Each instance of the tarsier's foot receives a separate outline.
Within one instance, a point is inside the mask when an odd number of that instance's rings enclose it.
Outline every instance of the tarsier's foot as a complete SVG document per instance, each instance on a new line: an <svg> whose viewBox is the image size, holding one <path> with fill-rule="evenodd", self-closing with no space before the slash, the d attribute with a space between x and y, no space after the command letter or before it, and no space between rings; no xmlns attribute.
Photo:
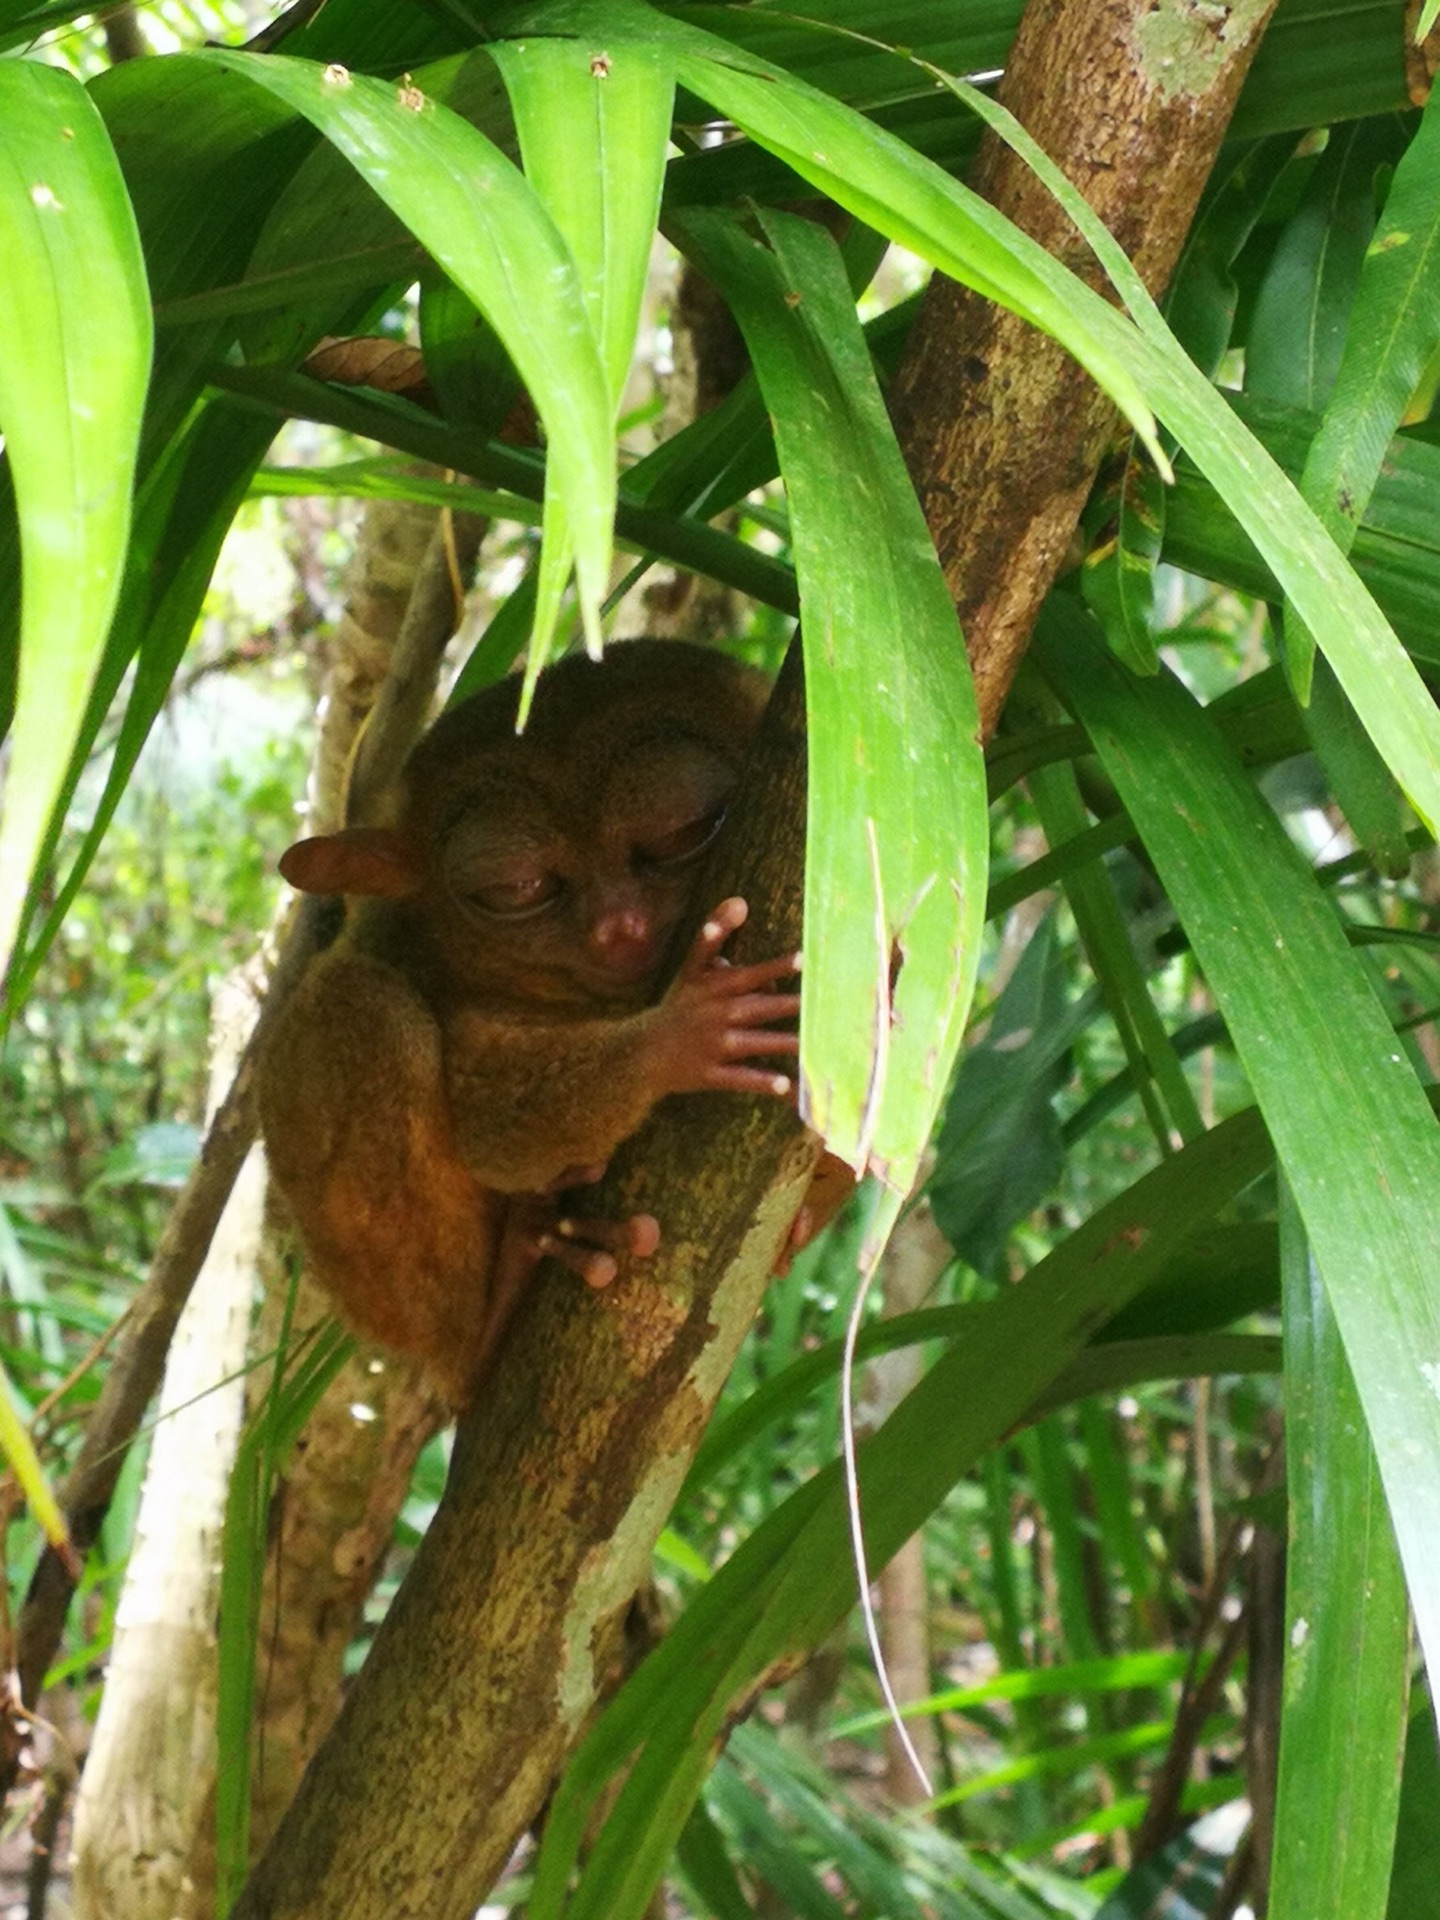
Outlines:
<svg viewBox="0 0 1440 1920"><path fill-rule="evenodd" d="M554 1257L594 1289L607 1287L617 1275L619 1254L645 1259L655 1252L660 1242L660 1227L652 1215L638 1214L626 1220L600 1219L561 1210L552 1191L539 1195L514 1196L510 1204L499 1257L504 1283L516 1289L543 1257ZM573 1169L566 1172L589 1172L592 1180L598 1176L596 1169Z"/></svg>
<svg viewBox="0 0 1440 1920"><path fill-rule="evenodd" d="M590 1286L597 1289L610 1285L618 1271L617 1253L647 1259L657 1251L661 1236L658 1222L649 1214L638 1214L622 1222L566 1215L556 1220L552 1229L539 1235L537 1241L541 1253L558 1259Z"/></svg>

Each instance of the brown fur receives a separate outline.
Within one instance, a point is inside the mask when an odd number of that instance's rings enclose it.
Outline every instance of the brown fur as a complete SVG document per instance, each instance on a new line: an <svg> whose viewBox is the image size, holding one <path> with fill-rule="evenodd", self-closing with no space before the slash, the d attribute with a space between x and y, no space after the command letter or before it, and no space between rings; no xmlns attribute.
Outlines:
<svg viewBox="0 0 1440 1920"><path fill-rule="evenodd" d="M765 700L763 680L719 654L677 643L628 642L597 664L574 658L543 675L526 733L514 734L518 683L507 681L444 715L409 760L397 826L302 841L281 864L297 886L355 896L341 940L311 968L282 1015L260 1063L260 1110L272 1171L293 1212L314 1271L356 1330L390 1348L420 1357L453 1404L471 1395L539 1252L556 1251L595 1285L615 1271L607 1251L653 1251L653 1223L584 1223L576 1246L556 1247L547 1192L602 1165L664 1094L713 1087L777 1094L787 1083L755 1056L793 1054L794 994L775 991L791 959L731 970L718 957L744 903L722 903L657 1003L668 951Z"/></svg>

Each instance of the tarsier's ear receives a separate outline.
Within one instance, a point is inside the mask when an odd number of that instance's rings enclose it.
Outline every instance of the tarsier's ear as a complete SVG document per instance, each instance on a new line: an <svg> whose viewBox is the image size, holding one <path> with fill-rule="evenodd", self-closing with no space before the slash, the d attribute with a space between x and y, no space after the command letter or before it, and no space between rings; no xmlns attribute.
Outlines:
<svg viewBox="0 0 1440 1920"><path fill-rule="evenodd" d="M303 840L290 847L280 859L280 872L293 888L308 893L323 895L349 895L401 899L419 892L423 878L422 864L413 842L394 828L348 828L332 834Z"/></svg>

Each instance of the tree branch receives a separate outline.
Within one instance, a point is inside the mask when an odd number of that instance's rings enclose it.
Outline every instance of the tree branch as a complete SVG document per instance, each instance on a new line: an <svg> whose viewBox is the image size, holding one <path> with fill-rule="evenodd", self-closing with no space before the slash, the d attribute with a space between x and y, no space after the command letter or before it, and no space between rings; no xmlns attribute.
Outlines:
<svg viewBox="0 0 1440 1920"><path fill-rule="evenodd" d="M932 280L890 392L891 414L959 613L975 675L983 737L993 732L1041 603L1060 569L1117 417L1113 404L1065 351L1020 318L938 274ZM1029 0L1008 62L999 97L1080 191L1129 253L1152 293L1168 284L1274 0L1246 0L1224 9L1175 0ZM987 129L969 184L1097 288L1109 286L1068 217L1024 162Z"/></svg>

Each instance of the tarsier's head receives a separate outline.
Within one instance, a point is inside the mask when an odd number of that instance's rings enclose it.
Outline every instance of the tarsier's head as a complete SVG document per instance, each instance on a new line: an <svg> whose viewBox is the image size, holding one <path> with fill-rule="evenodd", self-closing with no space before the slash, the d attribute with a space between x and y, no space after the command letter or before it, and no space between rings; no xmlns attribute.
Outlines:
<svg viewBox="0 0 1440 1920"><path fill-rule="evenodd" d="M624 1007L642 1005L652 994L674 928L689 905L702 858L717 834L767 692L761 676L718 653L677 642L641 641L617 645L601 663L569 658L542 676L524 735L515 735L519 681L503 682L444 714L410 757L399 825L393 830L350 832L300 844L281 863L288 879L309 891L379 896L407 902L407 918L420 919L450 987L533 1001Z"/></svg>

